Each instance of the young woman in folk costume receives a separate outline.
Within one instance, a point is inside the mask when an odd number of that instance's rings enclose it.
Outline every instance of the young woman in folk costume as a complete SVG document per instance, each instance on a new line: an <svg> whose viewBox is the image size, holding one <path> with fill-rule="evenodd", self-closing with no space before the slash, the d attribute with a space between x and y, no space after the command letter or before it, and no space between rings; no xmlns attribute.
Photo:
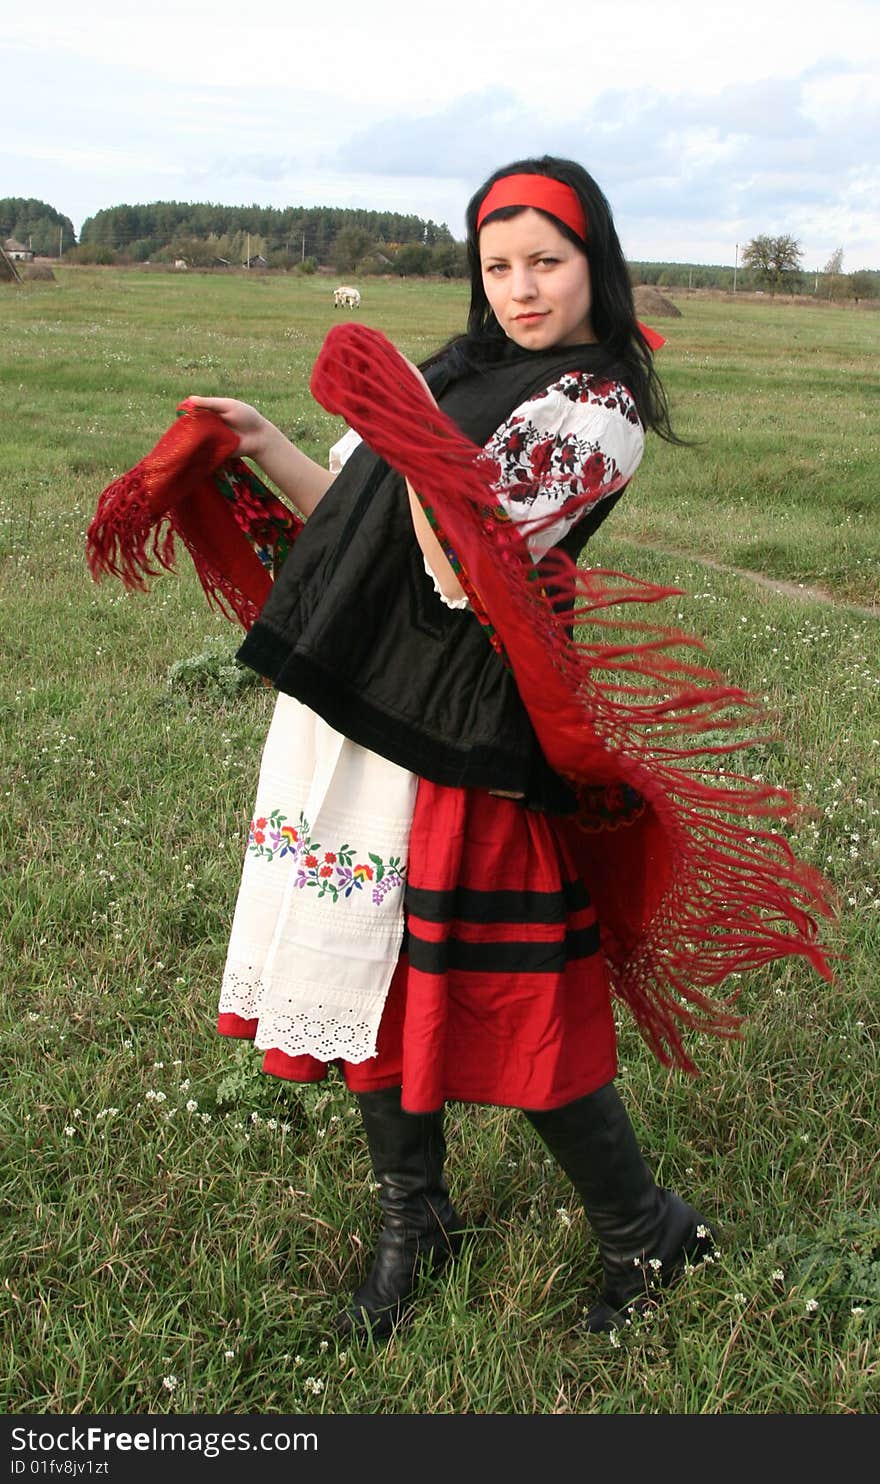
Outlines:
<svg viewBox="0 0 880 1484"><path fill-rule="evenodd" d="M655 1184L617 1091L612 991L630 1005L648 1042L663 1062L695 1070L681 1039L685 1025L735 1035L736 1018L706 995L727 973L795 952L828 975L811 912L828 910L823 887L753 815L787 813L787 795L718 774L719 737L744 696L669 654L683 636L632 623L628 638L602 627L610 609L667 594L631 580L577 570L573 562L638 468L647 428L674 439L651 352L662 340L636 321L625 262L604 195L580 165L546 157L501 169L473 196L467 215L472 292L467 330L416 372L378 334L352 326L330 332L311 381L316 397L353 427L336 448L338 474L315 464L247 404L194 396L184 405L196 415L214 414L306 519L239 656L278 687L221 991L219 1031L256 1040L267 1072L306 1083L322 1080L335 1062L360 1106L384 1220L372 1266L335 1325L340 1333L387 1335L407 1310L423 1262L436 1268L459 1249L465 1224L451 1202L444 1172L443 1106L448 1099L520 1108L574 1184L599 1244L605 1287L585 1319L588 1330L611 1329L715 1244L707 1222L680 1196Z"/></svg>

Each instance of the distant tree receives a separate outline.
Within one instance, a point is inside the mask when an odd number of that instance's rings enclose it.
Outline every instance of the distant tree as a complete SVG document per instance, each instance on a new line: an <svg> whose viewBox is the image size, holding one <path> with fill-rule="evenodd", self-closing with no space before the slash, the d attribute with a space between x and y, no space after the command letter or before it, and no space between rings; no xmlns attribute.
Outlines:
<svg viewBox="0 0 880 1484"><path fill-rule="evenodd" d="M400 248L394 257L394 270L400 276L418 276L428 274L431 270L431 249L421 243L415 242L406 242Z"/></svg>
<svg viewBox="0 0 880 1484"><path fill-rule="evenodd" d="M826 277L828 286L828 299L834 298L838 278L841 276L844 253L842 246L834 251L822 271Z"/></svg>
<svg viewBox="0 0 880 1484"><path fill-rule="evenodd" d="M452 243L453 239L448 227L444 224L439 225L429 218L424 229L423 240L425 245L432 248L442 243Z"/></svg>
<svg viewBox="0 0 880 1484"><path fill-rule="evenodd" d="M466 276L467 271L467 260L466 243L457 243L451 239L447 241L440 239L431 250L431 271L446 278L454 278Z"/></svg>
<svg viewBox="0 0 880 1484"><path fill-rule="evenodd" d="M373 235L363 227L353 224L344 227L338 232L334 241L332 252L334 267L341 273L349 272L365 257L373 246Z"/></svg>
<svg viewBox="0 0 880 1484"><path fill-rule="evenodd" d="M880 272L865 270L857 270L849 275L849 287L851 295L857 301L864 298L874 298L880 296Z"/></svg>
<svg viewBox="0 0 880 1484"><path fill-rule="evenodd" d="M778 289L785 275L797 272L801 268L802 250L798 241L788 234L773 236L764 234L756 237L746 244L743 251L743 263L754 270L758 277L769 285L772 295Z"/></svg>
<svg viewBox="0 0 880 1484"><path fill-rule="evenodd" d="M81 243L66 250L64 254L64 262L107 266L115 264L117 260L117 255L114 249L102 243Z"/></svg>
<svg viewBox="0 0 880 1484"><path fill-rule="evenodd" d="M135 240L131 245L130 253L135 262L148 262L154 253L159 250L161 244L158 239L147 237Z"/></svg>

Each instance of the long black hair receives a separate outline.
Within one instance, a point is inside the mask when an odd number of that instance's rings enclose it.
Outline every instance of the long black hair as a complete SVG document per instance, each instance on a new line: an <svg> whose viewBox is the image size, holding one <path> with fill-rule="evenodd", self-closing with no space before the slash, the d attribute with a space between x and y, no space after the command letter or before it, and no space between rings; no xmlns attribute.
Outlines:
<svg viewBox="0 0 880 1484"><path fill-rule="evenodd" d="M588 258L592 289L591 323L600 347L606 354L608 368L631 390L643 424L671 443L682 442L672 430L666 396L653 364L653 354L638 325L628 270L607 199L591 175L575 161L549 156L516 161L494 172L473 195L466 210L467 248L471 287L471 297L466 334L458 336L425 364L431 365L443 354L453 353L462 365L482 364L502 357L509 342L493 313L485 293L480 260L477 219L483 199L496 181L513 174L535 174L561 181L575 193L583 209L587 225L586 243L567 224L545 211L554 226ZM488 214L486 221L509 220L527 208L508 205Z"/></svg>

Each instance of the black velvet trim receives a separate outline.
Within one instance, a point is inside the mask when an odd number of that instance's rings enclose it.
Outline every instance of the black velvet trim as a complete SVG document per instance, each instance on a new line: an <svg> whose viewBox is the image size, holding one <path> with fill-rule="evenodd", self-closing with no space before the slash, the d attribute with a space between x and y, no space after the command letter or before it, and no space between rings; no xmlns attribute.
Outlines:
<svg viewBox="0 0 880 1484"><path fill-rule="evenodd" d="M443 786L484 788L521 793L527 806L562 814L573 812L577 800L565 782L546 765L537 777L532 762L499 746L470 743L459 747L448 740L415 730L410 720L397 718L350 689L340 687L337 678L306 655L290 651L289 642L263 619L251 629L236 654L240 661L272 681L277 688L310 707L342 735L415 774Z"/></svg>
<svg viewBox="0 0 880 1484"><path fill-rule="evenodd" d="M595 955L598 951L600 942L598 925L566 933L563 940L550 943L529 941L475 943L453 938L437 943L420 939L409 924L407 951L410 967L425 973L439 975L454 970L484 974L489 973L562 973L568 963Z"/></svg>
<svg viewBox="0 0 880 1484"><path fill-rule="evenodd" d="M582 880L563 883L561 891L483 891L460 887L441 892L407 885L405 896L406 911L421 920L439 923L447 922L555 924L563 922L567 914L588 908L590 904L589 892Z"/></svg>

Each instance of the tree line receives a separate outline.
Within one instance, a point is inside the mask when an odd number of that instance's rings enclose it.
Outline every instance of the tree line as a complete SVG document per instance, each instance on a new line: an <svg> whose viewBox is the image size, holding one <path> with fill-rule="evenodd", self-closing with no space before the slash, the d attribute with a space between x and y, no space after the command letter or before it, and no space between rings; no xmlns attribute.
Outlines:
<svg viewBox="0 0 880 1484"><path fill-rule="evenodd" d="M467 277L466 244L454 239L447 225L413 214L330 207L233 207L204 203L156 202L144 205L119 205L101 210L84 222L78 245L71 221L46 203L31 198L0 198L0 241L12 236L41 255L92 263L169 263L181 259L194 268L212 268L264 262L270 268L312 273L320 266L332 266L339 274ZM880 269L843 273L844 249L837 247L822 270L804 270L802 246L790 234L760 234L744 245L741 266L634 261L628 265L632 282L672 288L758 289L771 292L808 293L835 299L880 297Z"/></svg>
<svg viewBox="0 0 880 1484"><path fill-rule="evenodd" d="M633 284L645 283L662 288L710 288L731 292L735 290L798 294L806 293L837 300L848 299L880 298L880 270L863 269L850 273L842 272L844 250L840 246L834 251L822 269L804 269L801 245L788 234L773 236L762 233L745 245L742 252L742 266L738 266L631 261L628 265Z"/></svg>
<svg viewBox="0 0 880 1484"><path fill-rule="evenodd" d="M435 272L457 274L460 254L447 225L414 214L335 207L241 207L171 202L158 202L140 206L120 205L100 211L83 223L78 256L142 262L182 258L192 267L216 266L225 262L237 266L259 255L270 267L310 269L327 265L344 272Z"/></svg>

